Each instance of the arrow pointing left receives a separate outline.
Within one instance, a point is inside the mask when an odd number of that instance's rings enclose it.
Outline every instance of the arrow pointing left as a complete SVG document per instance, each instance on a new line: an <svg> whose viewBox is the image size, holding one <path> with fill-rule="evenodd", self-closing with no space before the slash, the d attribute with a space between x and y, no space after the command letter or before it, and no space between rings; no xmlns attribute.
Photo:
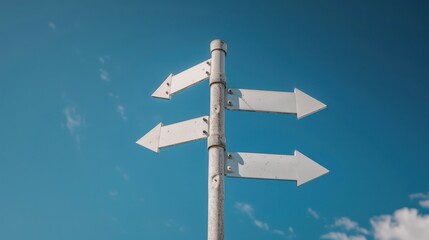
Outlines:
<svg viewBox="0 0 429 240"><path fill-rule="evenodd" d="M179 144L198 140L203 139L208 137L208 116L205 116L197 118L165 126L161 123L160 123L145 135L136 142L138 144L155 152L159 153L159 149L162 148Z"/></svg>
<svg viewBox="0 0 429 240"><path fill-rule="evenodd" d="M170 100L172 95L192 86L209 78L211 69L210 66L210 59L207 60L175 75L171 73L167 78L158 88L152 95L152 97Z"/></svg>

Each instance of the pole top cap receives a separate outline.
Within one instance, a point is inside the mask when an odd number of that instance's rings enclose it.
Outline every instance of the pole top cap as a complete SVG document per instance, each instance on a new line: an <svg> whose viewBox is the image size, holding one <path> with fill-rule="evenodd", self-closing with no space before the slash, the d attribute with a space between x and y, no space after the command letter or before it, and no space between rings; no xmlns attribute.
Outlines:
<svg viewBox="0 0 429 240"><path fill-rule="evenodd" d="M225 41L218 39L211 41L210 48L210 49L212 53L214 50L221 50L225 52L226 55L227 51L227 43Z"/></svg>

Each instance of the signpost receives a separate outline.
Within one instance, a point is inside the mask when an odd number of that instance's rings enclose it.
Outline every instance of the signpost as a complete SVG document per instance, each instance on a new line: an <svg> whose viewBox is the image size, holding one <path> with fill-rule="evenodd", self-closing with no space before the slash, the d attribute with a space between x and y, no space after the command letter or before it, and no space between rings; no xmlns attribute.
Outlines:
<svg viewBox="0 0 429 240"><path fill-rule="evenodd" d="M294 114L300 119L323 109L327 106L296 88L293 92L279 92L241 89L230 89L226 90L225 59L227 51L227 44L221 40L215 40L210 43L211 58L176 75L170 74L162 84L151 96L168 100L173 95L202 81L209 79L210 83L210 117L205 116L165 126L161 123L137 141L137 144L159 153L158 149L183 143L208 138L209 167L208 172L208 240L224 240L224 176L239 178L267 179L296 181L297 187L329 172L330 171L310 159L298 151L293 155L280 155L234 152L236 153L226 153L226 146L224 128L224 109L231 110Z"/></svg>

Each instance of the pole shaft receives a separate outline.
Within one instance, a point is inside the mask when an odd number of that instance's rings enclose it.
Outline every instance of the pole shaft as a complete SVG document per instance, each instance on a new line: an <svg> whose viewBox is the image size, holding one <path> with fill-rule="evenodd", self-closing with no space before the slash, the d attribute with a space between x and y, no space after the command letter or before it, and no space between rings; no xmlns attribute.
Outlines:
<svg viewBox="0 0 429 240"><path fill-rule="evenodd" d="M225 97L226 80L225 73L225 59L227 47L226 43L221 40L213 40L210 45L211 51L211 63L210 86L210 121L208 143L209 166L208 175L208 240L224 240L224 173L225 151L224 121Z"/></svg>

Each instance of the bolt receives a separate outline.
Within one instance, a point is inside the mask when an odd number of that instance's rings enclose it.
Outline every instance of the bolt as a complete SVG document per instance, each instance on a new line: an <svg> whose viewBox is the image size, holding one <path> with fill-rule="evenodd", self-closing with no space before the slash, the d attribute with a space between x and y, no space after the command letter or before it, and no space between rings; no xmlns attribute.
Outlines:
<svg viewBox="0 0 429 240"><path fill-rule="evenodd" d="M227 166L227 170L228 172L232 172L232 167L231 166Z"/></svg>
<svg viewBox="0 0 429 240"><path fill-rule="evenodd" d="M230 106L232 106L232 102L229 100L228 102L227 100L227 105Z"/></svg>
<svg viewBox="0 0 429 240"><path fill-rule="evenodd" d="M210 61L206 61L207 66L208 65L212 65L210 63Z"/></svg>
<svg viewBox="0 0 429 240"><path fill-rule="evenodd" d="M207 119L205 118L202 119L204 120L202 121L207 122Z"/></svg>
<svg viewBox="0 0 429 240"><path fill-rule="evenodd" d="M205 130L203 130L204 135L205 134L207 134L209 133Z"/></svg>
<svg viewBox="0 0 429 240"><path fill-rule="evenodd" d="M170 83L167 82L166 85L169 86L170 86Z"/></svg>
<svg viewBox="0 0 429 240"><path fill-rule="evenodd" d="M228 89L228 94L233 94L233 93L232 89Z"/></svg>
<svg viewBox="0 0 429 240"><path fill-rule="evenodd" d="M230 153L227 154L228 159L231 159L232 158L232 154Z"/></svg>
<svg viewBox="0 0 429 240"><path fill-rule="evenodd" d="M208 75L210 75L210 72L206 71L205 73Z"/></svg>

